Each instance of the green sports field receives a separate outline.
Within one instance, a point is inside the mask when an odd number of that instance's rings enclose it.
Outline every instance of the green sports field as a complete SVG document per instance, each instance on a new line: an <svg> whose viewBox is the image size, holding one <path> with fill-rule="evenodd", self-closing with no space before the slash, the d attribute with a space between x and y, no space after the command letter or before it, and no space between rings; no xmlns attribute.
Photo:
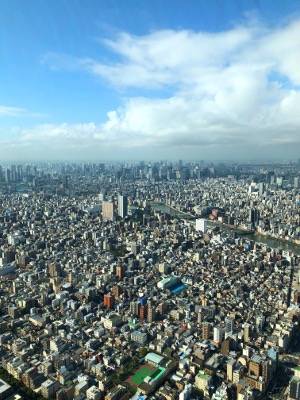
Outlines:
<svg viewBox="0 0 300 400"><path fill-rule="evenodd" d="M151 374L151 372L155 369L152 367L148 366L144 366L140 368L130 379L132 383L138 386L144 381L144 378Z"/></svg>

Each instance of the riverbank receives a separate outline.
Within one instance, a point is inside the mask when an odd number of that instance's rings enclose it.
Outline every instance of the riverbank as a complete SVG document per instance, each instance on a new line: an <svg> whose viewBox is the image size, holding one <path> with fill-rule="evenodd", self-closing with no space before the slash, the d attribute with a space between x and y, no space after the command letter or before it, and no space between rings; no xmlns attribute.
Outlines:
<svg viewBox="0 0 300 400"><path fill-rule="evenodd" d="M297 247L300 252L300 244L293 242L283 238L278 238L271 235L266 234L256 231L252 230L254 231L248 232L250 231L239 226L236 226L224 223L217 221L208 221L214 223L221 226L225 226L233 230L240 231L245 237L247 234L261 237L265 237L263 238L269 239L282 243L290 244Z"/></svg>
<svg viewBox="0 0 300 400"><path fill-rule="evenodd" d="M212 221L208 220L208 226L217 225L224 228L222 229L234 230L238 233L240 232L243 237L253 241L261 244L265 244L272 248L280 249L296 253L296 254L300 255L300 245L289 241L284 239L275 238L271 236L262 234L256 231L249 233L242 229L235 226L223 223L219 221ZM160 202L151 202L151 207L158 211L164 212L168 214L173 216L177 216L181 218L192 219L196 219L199 217L176 210L175 208Z"/></svg>

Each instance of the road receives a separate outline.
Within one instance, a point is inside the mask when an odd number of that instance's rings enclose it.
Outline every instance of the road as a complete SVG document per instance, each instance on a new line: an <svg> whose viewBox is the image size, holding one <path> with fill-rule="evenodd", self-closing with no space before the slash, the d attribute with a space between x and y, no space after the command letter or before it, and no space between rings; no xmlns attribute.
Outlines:
<svg viewBox="0 0 300 400"><path fill-rule="evenodd" d="M294 337L289 348L289 352L280 356L279 361L279 366L275 375L269 387L268 395L272 399L284 400L288 398L289 385L290 381L294 374L293 369L299 364L300 350L300 334L298 331Z"/></svg>
<svg viewBox="0 0 300 400"><path fill-rule="evenodd" d="M287 367L281 364L278 368L276 373L272 380L272 381L269 387L268 394L269 398L273 399L284 400L288 397L287 396L289 385L290 379L293 374L291 370Z"/></svg>

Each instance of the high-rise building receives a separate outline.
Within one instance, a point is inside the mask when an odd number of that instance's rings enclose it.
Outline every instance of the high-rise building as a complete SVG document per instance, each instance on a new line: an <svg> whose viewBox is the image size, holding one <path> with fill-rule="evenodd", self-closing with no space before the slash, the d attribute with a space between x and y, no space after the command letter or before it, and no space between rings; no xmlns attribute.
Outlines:
<svg viewBox="0 0 300 400"><path fill-rule="evenodd" d="M49 273L51 277L59 277L61 274L61 267L59 263L58 262L54 262L49 265Z"/></svg>
<svg viewBox="0 0 300 400"><path fill-rule="evenodd" d="M230 381L234 380L233 379L233 374L234 368L236 364L236 363L235 359L231 358L230 357L227 363L227 379Z"/></svg>
<svg viewBox="0 0 300 400"><path fill-rule="evenodd" d="M152 322L156 320L156 308L151 302L148 304L147 317L147 321L151 323Z"/></svg>
<svg viewBox="0 0 300 400"><path fill-rule="evenodd" d="M228 317L225 318L225 338L231 335L232 335L234 328L234 320L233 318L228 316Z"/></svg>
<svg viewBox="0 0 300 400"><path fill-rule="evenodd" d="M221 343L223 339L223 328L219 326L214 326L213 333L213 341L217 343Z"/></svg>
<svg viewBox="0 0 300 400"><path fill-rule="evenodd" d="M102 212L103 220L113 221L114 219L114 203L112 202L107 201L103 201L102 204Z"/></svg>
<svg viewBox="0 0 300 400"><path fill-rule="evenodd" d="M197 323L200 324L202 323L203 318L204 314L202 308L198 311L197 316Z"/></svg>
<svg viewBox="0 0 300 400"><path fill-rule="evenodd" d="M192 385L189 383L187 384L186 384L184 389L179 395L179 400L186 400L191 398L192 389Z"/></svg>
<svg viewBox="0 0 300 400"><path fill-rule="evenodd" d="M207 220L203 219L196 219L196 231L203 231L201 232L206 233L207 229Z"/></svg>
<svg viewBox="0 0 300 400"><path fill-rule="evenodd" d="M117 285L116 285L112 288L113 296L114 294L115 298L119 298L122 294L123 292L123 288L121 286Z"/></svg>
<svg viewBox="0 0 300 400"><path fill-rule="evenodd" d="M146 319L147 315L147 304L145 305L143 307L143 305L140 307L139 316L141 320L142 320Z"/></svg>
<svg viewBox="0 0 300 400"><path fill-rule="evenodd" d="M262 376L261 377L264 382L268 382L270 378L271 370L270 364L268 360L269 359L265 359L260 356L255 354L256 355L253 355L249 363L249 374L258 377Z"/></svg>
<svg viewBox="0 0 300 400"><path fill-rule="evenodd" d="M164 315L168 308L168 306L166 302L164 301L163 301L159 304L158 305L158 311L160 315Z"/></svg>
<svg viewBox="0 0 300 400"><path fill-rule="evenodd" d="M205 323L202 323L202 339L209 339L211 331L211 324L207 322L203 322Z"/></svg>
<svg viewBox="0 0 300 400"><path fill-rule="evenodd" d="M224 340L223 341L221 345L221 351L222 355L223 355L227 356L232 348L233 339L229 337L228 337Z"/></svg>
<svg viewBox="0 0 300 400"><path fill-rule="evenodd" d="M104 295L104 306L111 309L112 308L114 307L115 301L115 296L113 294L109 293L110 294Z"/></svg>
<svg viewBox="0 0 300 400"><path fill-rule="evenodd" d="M262 196L264 192L264 184L265 183L261 182L259 184L259 195Z"/></svg>
<svg viewBox="0 0 300 400"><path fill-rule="evenodd" d="M125 275L125 269L123 265L121 266L117 266L116 269L116 275L121 279L123 279Z"/></svg>
<svg viewBox="0 0 300 400"><path fill-rule="evenodd" d="M256 326L258 331L261 332L263 329L265 321L265 317L262 315L260 315L256 317Z"/></svg>
<svg viewBox="0 0 300 400"><path fill-rule="evenodd" d="M118 216L121 216L119 217L124 218L127 214L127 196L119 195L118 195Z"/></svg>
<svg viewBox="0 0 300 400"><path fill-rule="evenodd" d="M138 244L134 242L131 245L131 252L135 255L139 254L141 250L141 246Z"/></svg>
<svg viewBox="0 0 300 400"><path fill-rule="evenodd" d="M131 314L136 315L140 315L140 311L141 303L138 301L131 301L130 304L130 310Z"/></svg>
<svg viewBox="0 0 300 400"><path fill-rule="evenodd" d="M250 332L251 328L250 324L245 323L244 326L244 341L245 343L249 342L250 336Z"/></svg>

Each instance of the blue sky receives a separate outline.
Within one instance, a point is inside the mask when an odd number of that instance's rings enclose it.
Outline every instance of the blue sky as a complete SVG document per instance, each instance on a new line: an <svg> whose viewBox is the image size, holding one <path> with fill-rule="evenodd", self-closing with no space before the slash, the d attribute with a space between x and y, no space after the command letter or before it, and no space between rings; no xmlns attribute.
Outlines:
<svg viewBox="0 0 300 400"><path fill-rule="evenodd" d="M300 155L300 40L300 1L284 0L247 1L237 0L160 1L122 0L0 0L0 159L4 161L15 160L92 160L111 159L126 160L183 159L187 160L298 159Z"/></svg>

